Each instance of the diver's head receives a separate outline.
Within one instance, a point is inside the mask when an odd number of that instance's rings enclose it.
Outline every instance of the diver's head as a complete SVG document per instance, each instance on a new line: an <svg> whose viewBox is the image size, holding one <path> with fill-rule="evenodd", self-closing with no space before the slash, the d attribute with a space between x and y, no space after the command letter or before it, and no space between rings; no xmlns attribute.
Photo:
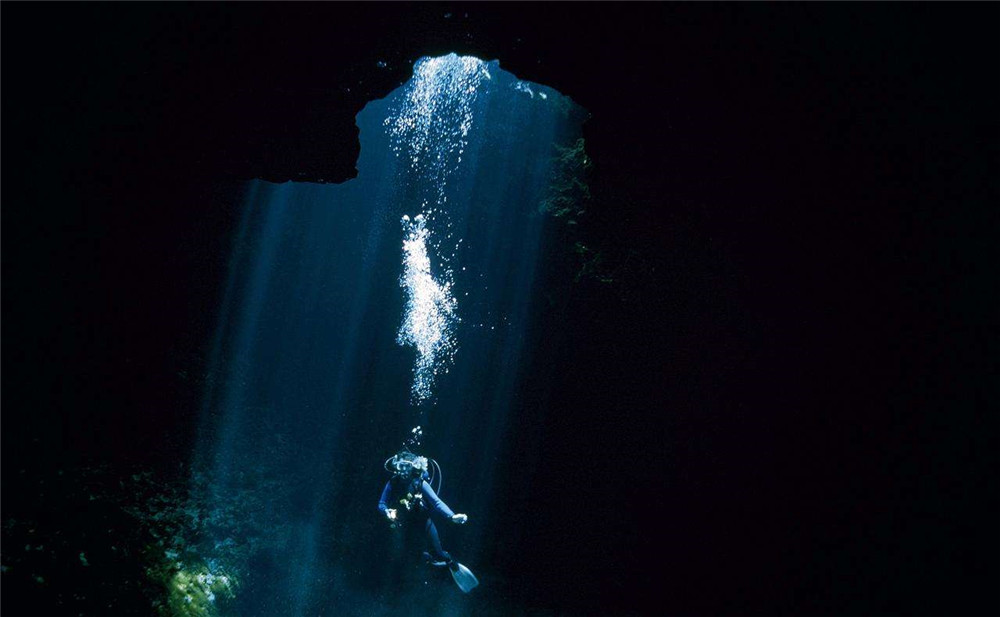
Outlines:
<svg viewBox="0 0 1000 617"><path fill-rule="evenodd" d="M396 476L404 478L410 478L423 476L428 471L428 458L420 456L406 450L402 450L386 461L386 468Z"/></svg>

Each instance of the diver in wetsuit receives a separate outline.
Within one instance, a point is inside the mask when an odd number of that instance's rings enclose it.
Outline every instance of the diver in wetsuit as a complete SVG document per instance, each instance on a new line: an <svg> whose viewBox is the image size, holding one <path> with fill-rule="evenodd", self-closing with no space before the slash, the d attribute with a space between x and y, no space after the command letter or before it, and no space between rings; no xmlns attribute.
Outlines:
<svg viewBox="0 0 1000 617"><path fill-rule="evenodd" d="M386 461L386 469L394 473L383 489L378 508L392 528L418 526L423 527L429 550L422 553L429 564L438 567L448 567L455 581L464 593L469 591L479 583L467 568L453 559L449 553L443 549L434 519L462 525L468 520L467 515L454 513L438 496L431 486L428 459L403 450Z"/></svg>

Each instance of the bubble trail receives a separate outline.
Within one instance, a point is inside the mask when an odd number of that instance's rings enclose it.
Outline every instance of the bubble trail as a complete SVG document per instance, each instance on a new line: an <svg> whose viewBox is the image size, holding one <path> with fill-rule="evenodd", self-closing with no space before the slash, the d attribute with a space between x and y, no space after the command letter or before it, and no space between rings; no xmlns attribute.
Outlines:
<svg viewBox="0 0 1000 617"><path fill-rule="evenodd" d="M426 217L418 214L412 221L407 215L401 219L404 230L403 255L403 273L399 281L406 294L406 303L403 321L397 334L397 342L401 345L412 345L417 351L411 393L415 402L421 402L431 398L433 385L439 371L447 371L445 365L451 363L455 350L454 326L459 320L456 310L457 302L451 292L452 283L448 280L438 280L431 274L431 264L427 247L428 231L426 227Z"/></svg>
<svg viewBox="0 0 1000 617"><path fill-rule="evenodd" d="M407 215L403 217L403 273L399 279L407 298L402 322L397 335L399 345L412 345L417 351L411 389L412 401L418 404L431 399L436 378L452 363L457 348L454 332L458 320L457 302L452 293L454 276L451 264L460 243L449 230L447 189L449 179L460 166L475 119L474 108L482 85L491 79L487 64L477 58L451 55L442 57L421 59L414 68L414 75L399 107L391 111L384 121L394 155L408 158L407 168L425 192L418 213L412 220ZM431 263L438 265L437 273L432 273Z"/></svg>

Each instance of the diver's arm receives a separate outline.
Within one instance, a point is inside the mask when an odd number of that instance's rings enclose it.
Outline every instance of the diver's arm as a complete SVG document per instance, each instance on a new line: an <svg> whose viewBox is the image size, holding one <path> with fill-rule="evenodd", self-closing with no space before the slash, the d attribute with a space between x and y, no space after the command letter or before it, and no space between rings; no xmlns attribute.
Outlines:
<svg viewBox="0 0 1000 617"><path fill-rule="evenodd" d="M385 515L388 508L388 502L390 498L391 494L391 482L387 482L381 496L378 506L379 511L384 515Z"/></svg>
<svg viewBox="0 0 1000 617"><path fill-rule="evenodd" d="M423 481L421 485L421 489L425 499L425 503L430 507L432 511L440 516L451 520L457 523L464 523L467 518L465 515L455 514L435 493L427 481Z"/></svg>

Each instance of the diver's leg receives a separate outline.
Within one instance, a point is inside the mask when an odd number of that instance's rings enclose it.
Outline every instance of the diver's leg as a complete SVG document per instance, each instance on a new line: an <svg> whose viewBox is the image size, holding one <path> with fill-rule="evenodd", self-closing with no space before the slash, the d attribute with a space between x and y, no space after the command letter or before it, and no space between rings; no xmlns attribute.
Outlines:
<svg viewBox="0 0 1000 617"><path fill-rule="evenodd" d="M442 547L437 529L433 521L429 516L425 524L425 529L428 543L430 550L430 554L434 559L434 561L442 561L448 564L452 563L452 556L446 551Z"/></svg>

